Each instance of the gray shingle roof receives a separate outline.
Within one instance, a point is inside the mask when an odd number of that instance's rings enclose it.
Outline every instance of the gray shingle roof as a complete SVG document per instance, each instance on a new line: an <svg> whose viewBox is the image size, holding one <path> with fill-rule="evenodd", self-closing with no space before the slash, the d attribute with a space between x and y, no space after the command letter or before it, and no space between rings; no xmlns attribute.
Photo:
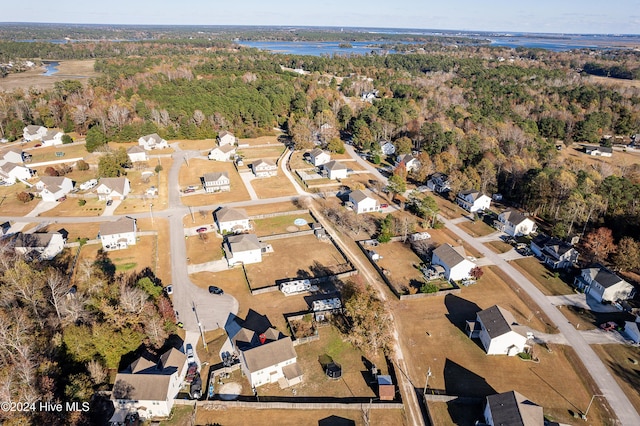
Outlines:
<svg viewBox="0 0 640 426"><path fill-rule="evenodd" d="M297 357L293 344L290 337L287 336L281 339L263 344L244 351L243 354L246 364L250 371L254 372L293 358Z"/></svg>
<svg viewBox="0 0 640 426"><path fill-rule="evenodd" d="M515 319L511 313L502 308L497 305L491 307L477 313L477 317L487 331L490 338L496 338L514 330L512 326L516 324Z"/></svg>
<svg viewBox="0 0 640 426"><path fill-rule="evenodd" d="M341 162L339 162L335 160L334 160L324 164L322 167L328 170L334 171L341 170L347 170L347 167Z"/></svg>
<svg viewBox="0 0 640 426"><path fill-rule="evenodd" d="M436 248L433 252L441 261L451 268L457 265L466 259L466 254L463 247L461 246L454 247L449 244L443 244Z"/></svg>
<svg viewBox="0 0 640 426"><path fill-rule="evenodd" d="M101 236L127 233L135 231L135 226L136 222L135 219L124 217L115 221L102 223L100 226L100 234Z"/></svg>
<svg viewBox="0 0 640 426"><path fill-rule="evenodd" d="M213 172L211 173L204 173L203 178L205 183L210 182L214 183L219 181L222 177L226 178L226 180L230 180L227 172Z"/></svg>
<svg viewBox="0 0 640 426"><path fill-rule="evenodd" d="M252 250L261 249L260 242L255 234L240 234L242 235L229 236L227 240L233 254L234 253L248 251Z"/></svg>
<svg viewBox="0 0 640 426"><path fill-rule="evenodd" d="M123 194L126 186L127 178L123 177L110 177L108 178L100 178L99 185L104 185L112 191L114 191L120 194Z"/></svg>
<svg viewBox="0 0 640 426"><path fill-rule="evenodd" d="M215 216L216 214L216 219L219 223L239 220L243 220L248 219L248 216L245 209L233 208L224 207L216 211Z"/></svg>
<svg viewBox="0 0 640 426"><path fill-rule="evenodd" d="M361 190L355 190L350 193L349 196L352 199L357 203L359 203L363 201L368 198L372 198L371 197Z"/></svg>
<svg viewBox="0 0 640 426"><path fill-rule="evenodd" d="M512 209L509 209L502 213L504 218L509 222L516 226L523 222L523 221L528 219L531 220L530 218L517 211Z"/></svg>
<svg viewBox="0 0 640 426"><path fill-rule="evenodd" d="M537 405L529 400L521 394L515 391L511 391L503 393L487 396L487 403L495 426L540 426L544 424L543 408Z"/></svg>
<svg viewBox="0 0 640 426"><path fill-rule="evenodd" d="M621 282L624 280L611 271L600 264L596 264L591 268L587 268L588 272L592 279L596 281L605 288L608 288Z"/></svg>

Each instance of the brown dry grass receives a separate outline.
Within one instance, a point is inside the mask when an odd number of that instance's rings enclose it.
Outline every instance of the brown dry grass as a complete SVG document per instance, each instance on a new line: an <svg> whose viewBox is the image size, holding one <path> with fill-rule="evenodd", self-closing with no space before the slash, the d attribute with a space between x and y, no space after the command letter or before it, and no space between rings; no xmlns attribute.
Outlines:
<svg viewBox="0 0 640 426"><path fill-rule="evenodd" d="M505 253L513 249L513 246L507 243L500 241L489 241L491 242L483 243L487 246L494 252L498 253L499 254Z"/></svg>
<svg viewBox="0 0 640 426"><path fill-rule="evenodd" d="M211 162L207 160L195 159L191 159L188 168L185 163L181 167L179 177L179 182L181 187L185 187L189 185L197 185L201 187L201 178L204 173L213 172L227 172L230 179L231 191L212 194L207 194L187 195L182 197L181 202L188 206L199 206L217 203L225 203L249 200L250 196L233 164L221 162Z"/></svg>
<svg viewBox="0 0 640 426"><path fill-rule="evenodd" d="M612 173L617 174L621 172L620 167L624 166L628 169L629 165L637 164L640 160L640 154L636 152L628 152L614 151L612 157L603 157L587 155L584 151L581 144L575 144L560 151L559 152L559 156L566 162L572 161L580 163L589 167L599 170L603 167L610 169Z"/></svg>
<svg viewBox="0 0 640 426"><path fill-rule="evenodd" d="M255 160L260 159L270 159L274 160L280 157L286 148L284 145L280 144L272 147L248 148L243 148L238 150L238 154L242 156L245 164L247 164Z"/></svg>
<svg viewBox="0 0 640 426"><path fill-rule="evenodd" d="M23 216L35 208L39 201L39 199L35 198L27 203L23 203L17 199L17 194L23 191L28 191L25 185L21 183L18 183L11 186L0 186L0 214L6 216Z"/></svg>
<svg viewBox="0 0 640 426"><path fill-rule="evenodd" d="M132 170L128 171L127 176L131 184L131 195L144 195L147 189L154 185L158 190L158 194L157 198L136 198L129 196L127 199L123 200L116 210L114 214L127 214L145 212L149 212L149 204L152 203L154 211L165 210L168 206L168 174L173 162L171 158L160 158L149 161L149 167L143 171L150 171L154 172L147 183L143 181L142 176L143 170ZM153 170L158 163L164 168L157 175Z"/></svg>
<svg viewBox="0 0 640 426"><path fill-rule="evenodd" d="M171 143L177 142L182 150L195 150L202 151L207 150L209 151L218 145L215 139L203 139L201 140L172 140Z"/></svg>
<svg viewBox="0 0 640 426"><path fill-rule="evenodd" d="M303 209L303 207L298 206L292 202L282 202L276 203L262 205L248 206L244 208L249 216L264 214L279 212L283 212L292 211Z"/></svg>
<svg viewBox="0 0 640 426"><path fill-rule="evenodd" d="M86 198L81 197L77 198L73 197L68 197L65 201L61 202L54 208L45 213L46 216L63 217L99 216L103 213L105 206L105 202L101 201L96 198ZM79 206L79 200L84 199L87 203L83 206Z"/></svg>
<svg viewBox="0 0 640 426"><path fill-rule="evenodd" d="M296 195L297 193L293 185L287 177L279 169L279 175L267 178L260 178L252 180L251 184L258 197L262 199L268 198L272 198L290 195Z"/></svg>
<svg viewBox="0 0 640 426"><path fill-rule="evenodd" d="M276 280L325 276L328 270L334 271L338 265L344 264L345 260L332 243L318 240L314 235L301 236L272 241L268 242L273 246L274 252L269 254L263 255L261 263L247 265L246 268L252 288L259 288L274 285Z"/></svg>
<svg viewBox="0 0 640 426"><path fill-rule="evenodd" d="M301 218L307 221L307 223L313 223L314 221L310 214L300 214L279 216L268 218L253 220L254 228L255 233L260 236L280 234L289 232L287 228L295 225L293 223L295 219ZM296 227L302 230L306 230L309 226L304 226L302 227Z"/></svg>
<svg viewBox="0 0 640 426"><path fill-rule="evenodd" d="M27 151L32 155L31 163L35 163L58 160L69 160L73 158L83 158L88 155L88 153L84 144L78 145L64 145L48 147L41 147L32 149ZM55 152L64 152L64 157L57 157Z"/></svg>
<svg viewBox="0 0 640 426"><path fill-rule="evenodd" d="M266 136L262 136L255 138L243 138L239 139L239 145L247 145L251 146L271 144L276 144L283 145L278 140L278 135L268 135Z"/></svg>
<svg viewBox="0 0 640 426"><path fill-rule="evenodd" d="M423 275L416 267L420 265L422 261L411 249L408 245L401 242L392 242L381 244L374 249L384 258L378 261L378 265L389 273L387 277L398 293L415 292L420 290L420 288L425 282Z"/></svg>
<svg viewBox="0 0 640 426"><path fill-rule="evenodd" d="M183 217L183 226L186 228L194 227L198 227L206 225L211 225L214 223L213 216L213 211L209 210L194 208L192 209L193 215L188 214Z"/></svg>
<svg viewBox="0 0 640 426"><path fill-rule="evenodd" d="M191 264L196 264L208 262L221 259L224 257L221 246L222 244L222 239L214 232L207 232L209 233L200 234L196 236L190 236L186 240L188 263Z"/></svg>
<svg viewBox="0 0 640 426"><path fill-rule="evenodd" d="M640 386L640 357L637 347L622 345L609 344L611 345L592 345L592 347L602 360L623 390L635 408L640 411L640 394L638 390Z"/></svg>
<svg viewBox="0 0 640 426"><path fill-rule="evenodd" d="M433 229L427 230L431 236L430 242L435 243L435 247L436 246L447 243L453 246L457 246L462 245L468 255L478 258L483 257L481 253L472 247L465 243L449 230L445 228L441 229Z"/></svg>
<svg viewBox="0 0 640 426"><path fill-rule="evenodd" d="M51 232L57 231L64 228L68 233L67 242L75 242L79 238L96 239L99 232L100 223L94 222L90 223L77 223L73 224L69 223L61 224L50 224L43 228L41 228L42 231Z"/></svg>
<svg viewBox="0 0 640 426"><path fill-rule="evenodd" d="M64 80L72 79L80 81L84 84L88 83L89 78L101 75L94 71L95 60L65 60L60 62L57 73L52 76L43 76L43 68L37 68L21 73L9 74L6 78L0 79L0 90L11 92L15 90L20 89L27 91L31 88L45 90L52 89L55 83Z"/></svg>
<svg viewBox="0 0 640 426"><path fill-rule="evenodd" d="M590 75L588 76L584 76L581 78L586 78L590 83L600 84L608 86L627 87L640 87L640 80L635 80L619 79L608 77L594 76Z"/></svg>
<svg viewBox="0 0 640 426"><path fill-rule="evenodd" d="M473 237L480 237L488 235L496 231L496 230L481 220L472 221L465 221L456 225L463 229L467 232L467 233Z"/></svg>
<svg viewBox="0 0 640 426"><path fill-rule="evenodd" d="M534 257L529 257L510 262L534 283L538 289L546 295L559 295L572 294L573 292L572 288L559 277L555 277L554 272L548 269L539 261ZM559 273L562 271L556 271Z"/></svg>
<svg viewBox="0 0 640 426"><path fill-rule="evenodd" d="M400 336L404 354L407 358L408 374L414 383L424 383L428 367L433 372L429 385L436 389L446 389L452 393L474 396L485 396L491 393L518 390L543 407L546 413L558 421L569 423L573 421L568 411L585 410L593 392L585 384L567 354L568 348L554 345L552 354L539 347L534 349L540 363L527 363L516 357L496 356L487 356L479 344L467 337L463 330L465 320L475 318L475 311L497 304L512 312L518 322L538 330L545 330L545 325L532 310L532 305L523 300L490 268L484 268L485 274L477 284L463 289L461 294L394 303L396 326L402 332ZM602 419L602 412L597 406L592 418L598 424L603 424L595 419Z"/></svg>
<svg viewBox="0 0 640 426"><path fill-rule="evenodd" d="M315 425L324 419L329 419L331 425L353 424L348 421L355 422L355 426L363 426L362 411L358 409L346 410L279 410L275 409L263 410L221 407L217 407L208 412L206 408L199 409L196 418L196 424L210 424L217 423L231 426L251 424L263 424L268 419L276 419L279 426ZM374 409L370 411L370 425L391 425L400 426L408 424L403 410Z"/></svg>
<svg viewBox="0 0 640 426"><path fill-rule="evenodd" d="M136 141L126 142L108 142L108 147L112 150L118 150L122 148L126 150L133 146L137 146L140 144ZM172 147L162 149L156 149L147 151L147 155L156 155L171 154L175 152ZM150 159L150 161L156 161L155 157L154 159ZM167 141L168 143L172 143L172 141Z"/></svg>

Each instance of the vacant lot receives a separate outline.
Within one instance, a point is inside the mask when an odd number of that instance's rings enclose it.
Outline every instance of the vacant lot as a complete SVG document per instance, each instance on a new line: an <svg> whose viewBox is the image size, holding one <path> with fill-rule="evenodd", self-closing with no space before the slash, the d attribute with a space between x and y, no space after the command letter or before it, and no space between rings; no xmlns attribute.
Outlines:
<svg viewBox="0 0 640 426"><path fill-rule="evenodd" d="M32 155L31 163L35 163L58 160L69 160L75 158L82 158L88 154L88 153L84 144L75 144L71 145L65 145L46 147L41 147L29 150L28 152ZM64 156L58 156L55 154L60 152L62 152Z"/></svg>
<svg viewBox="0 0 640 426"><path fill-rule="evenodd" d="M179 177L179 184L183 188L189 185L195 185L202 189L201 177L206 173L211 172L227 172L229 176L231 188L230 192L223 192L212 194L207 194L187 195L182 197L182 203L189 206L199 206L217 203L227 203L231 202L249 200L250 196L235 168L232 163L216 162L212 162L207 160L195 159L191 159L188 167L185 163L181 167Z"/></svg>
<svg viewBox="0 0 640 426"><path fill-rule="evenodd" d="M287 201L288 202L284 202L268 204L251 206L244 207L244 208L249 216L279 212L285 212L298 210L306 208L296 203Z"/></svg>
<svg viewBox="0 0 640 426"><path fill-rule="evenodd" d="M502 241L491 241L484 244L487 246L493 251L500 254L505 253L513 249L513 246L509 244Z"/></svg>
<svg viewBox="0 0 640 426"><path fill-rule="evenodd" d="M418 268L422 261L407 244L400 242L392 242L383 244L373 249L383 257L377 263L387 273L387 277L394 287L397 292L401 294L418 292L425 281L422 273Z"/></svg>
<svg viewBox="0 0 640 426"><path fill-rule="evenodd" d="M209 151L218 145L215 139L202 139L200 140L173 140L169 143L175 143L177 142L182 150L195 150L202 151L207 150Z"/></svg>
<svg viewBox="0 0 640 426"><path fill-rule="evenodd" d="M246 265L247 271L252 288L259 288L274 285L276 280L302 278L307 278L325 276L348 270L346 261L331 242L318 240L313 234L271 241L274 252L264 255L261 263Z"/></svg>
<svg viewBox="0 0 640 426"><path fill-rule="evenodd" d="M521 258L510 263L517 268L535 284L538 289L546 295L560 295L571 294L575 291L562 279L572 280L571 274L565 271L552 271L543 265L539 260L534 257Z"/></svg>
<svg viewBox="0 0 640 426"><path fill-rule="evenodd" d="M617 345L612 344L608 345L592 345L592 347L603 361L611 373L616 379L626 395L637 410L640 410L640 394L637 389L640 389L640 354L637 347L622 345Z"/></svg>
<svg viewBox="0 0 640 426"><path fill-rule="evenodd" d="M300 214L270 217L272 218L257 219L253 220L255 233L260 236L279 234L290 232L294 227L298 230L305 230L309 228L308 226L303 226L299 227L294 225L294 221L299 218L306 220L308 224L315 222L309 213L304 214Z"/></svg>
<svg viewBox="0 0 640 426"><path fill-rule="evenodd" d="M149 211L149 205L153 203L153 211L157 211L166 209L168 205L168 174L172 164L172 158L162 158L151 161L149 169L144 170L132 170L127 173L127 177L131 183L131 194L137 197L130 196L121 203L116 210L115 214L126 214L144 212ZM146 192L151 186L155 186L158 189L157 198L146 197ZM159 173L155 173L154 169L159 163L163 169ZM143 171L150 172L154 173L149 177L142 178ZM137 196L143 196L139 199Z"/></svg>
<svg viewBox="0 0 640 426"><path fill-rule="evenodd" d="M222 240L216 232L209 232L207 233L199 234L196 236L189 236L186 240L188 263L191 264L198 264L218 260L224 258L224 256L221 245L222 244Z"/></svg>
<svg viewBox="0 0 640 426"><path fill-rule="evenodd" d="M126 142L109 142L108 147L112 150L118 150L122 148L127 150L133 146L137 146L140 144L136 141ZM173 148L169 147L164 149L156 149L147 151L147 155L157 155L170 154L174 152ZM157 161L155 158L153 159L149 159L149 163ZM168 141L169 144L173 141Z"/></svg>
<svg viewBox="0 0 640 426"><path fill-rule="evenodd" d="M535 356L539 358L539 363L524 362L517 357L487 356L479 343L468 338L464 331L465 320L474 319L477 311L497 304L510 311L519 323L535 330L548 331L547 326L534 306L523 300L490 268L483 268L485 274L476 284L462 289L461 294L394 303L395 324L402 332L400 336L407 362L409 376L414 383L423 383L429 367L433 374L429 383L433 389L445 389L451 394L483 397L489 394L515 389L543 407L545 414L556 421L574 423L569 411L585 410L593 393L598 392L584 382L582 372L577 372L574 366L575 356L569 347L553 346L551 354L537 345L534 349ZM604 424L602 409L594 404L592 421L596 424ZM454 423L449 420L442 424Z"/></svg>
<svg viewBox="0 0 640 426"><path fill-rule="evenodd" d="M286 148L283 144L279 144L272 147L246 148L242 148L238 150L238 154L242 156L244 163L247 164L255 160L260 159L268 159L275 160L279 158Z"/></svg>
<svg viewBox="0 0 640 426"><path fill-rule="evenodd" d="M488 235L496 231L496 229L490 226L481 220L476 220L474 221L465 221L456 225L463 229L473 237L480 237Z"/></svg>
<svg viewBox="0 0 640 426"><path fill-rule="evenodd" d="M39 201L37 198L25 203L17 199L17 194L27 190L26 186L20 182L11 186L0 186L0 214L4 216L23 216L25 215L35 208Z"/></svg>
<svg viewBox="0 0 640 426"><path fill-rule="evenodd" d="M449 219L454 219L458 218L462 216L468 216L470 213L461 208L456 204L441 196L434 193L432 196L436 201L437 204L440 209L440 214Z"/></svg>
<svg viewBox="0 0 640 426"><path fill-rule="evenodd" d="M290 195L296 195L297 192L291 182L284 174L281 170L278 170L278 175L272 177L255 179L250 182L252 186L259 198L265 199L266 198L272 198Z"/></svg>
<svg viewBox="0 0 640 426"><path fill-rule="evenodd" d="M59 62L58 72L51 76L43 76L44 71L43 68L37 67L23 73L15 73L9 74L6 78L0 79L0 90L10 92L19 89L27 91L31 88L45 90L54 88L54 83L69 79L81 81L84 84L88 82L89 78L100 75L94 69L95 60L65 60Z"/></svg>
<svg viewBox="0 0 640 426"><path fill-rule="evenodd" d="M60 202L56 207L46 212L45 216L68 217L99 216L103 213L105 206L105 201L101 201L96 198L69 197L64 201ZM80 206L79 202L84 199L85 205Z"/></svg>
<svg viewBox="0 0 640 426"><path fill-rule="evenodd" d="M239 139L238 144L242 146L245 145L253 146L274 144L275 145L283 145L278 139L279 135L268 135L266 136L262 136L255 138L245 138Z"/></svg>
<svg viewBox="0 0 640 426"><path fill-rule="evenodd" d="M428 408L430 415L433 420L435 425L462 425L467 426L474 425L476 421L484 419L483 408L484 410L484 402L475 404L471 404L465 403L464 405L458 404L455 400L449 403L428 401Z"/></svg>

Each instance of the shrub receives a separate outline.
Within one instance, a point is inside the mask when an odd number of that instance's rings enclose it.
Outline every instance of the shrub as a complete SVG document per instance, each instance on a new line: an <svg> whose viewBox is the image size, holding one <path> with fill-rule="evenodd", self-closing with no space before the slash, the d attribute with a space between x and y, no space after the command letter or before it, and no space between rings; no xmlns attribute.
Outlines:
<svg viewBox="0 0 640 426"><path fill-rule="evenodd" d="M86 200L84 199L79 199L78 201L78 205L81 207L85 205L86 204Z"/></svg>
<svg viewBox="0 0 640 426"><path fill-rule="evenodd" d="M154 169L156 173L158 173L162 171L163 169L162 165L158 164L155 168L156 169Z"/></svg>
<svg viewBox="0 0 640 426"><path fill-rule="evenodd" d="M64 134L62 137L62 140L63 144L69 144L73 142L73 140L68 134Z"/></svg>
<svg viewBox="0 0 640 426"><path fill-rule="evenodd" d="M33 195L31 193L25 192L24 191L17 194L17 199L22 202L25 203L26 203L32 200L33 199Z"/></svg>
<svg viewBox="0 0 640 426"><path fill-rule="evenodd" d="M88 163L83 160L78 160L76 164L76 168L80 171L85 171L89 170L90 167Z"/></svg>
<svg viewBox="0 0 640 426"><path fill-rule="evenodd" d="M45 175L50 176L59 176L59 172L54 168L50 166L49 166L44 170Z"/></svg>
<svg viewBox="0 0 640 426"><path fill-rule="evenodd" d="M434 293L438 292L438 288L435 284L431 283L426 283L421 286L420 291L423 293Z"/></svg>

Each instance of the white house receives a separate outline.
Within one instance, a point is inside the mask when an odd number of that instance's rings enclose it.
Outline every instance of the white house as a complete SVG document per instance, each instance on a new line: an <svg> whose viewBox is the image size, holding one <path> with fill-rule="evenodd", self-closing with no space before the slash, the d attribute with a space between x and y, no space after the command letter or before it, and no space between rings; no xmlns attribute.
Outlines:
<svg viewBox="0 0 640 426"><path fill-rule="evenodd" d="M575 278L574 285L580 290L584 291L585 294L592 297L600 302L615 302L619 300L624 300L631 299L635 293L635 288L631 284L624 280L614 273L600 264L593 265L593 267L582 269L581 274Z"/></svg>
<svg viewBox="0 0 640 426"><path fill-rule="evenodd" d="M42 146L46 147L49 146L58 146L63 144L62 137L64 133L50 128L42 138Z"/></svg>
<svg viewBox="0 0 640 426"><path fill-rule="evenodd" d="M456 199L456 203L464 209L472 213L480 211L488 210L490 206L491 202L491 198L483 194L479 191L474 189L469 189L458 193Z"/></svg>
<svg viewBox="0 0 640 426"><path fill-rule="evenodd" d="M446 279L456 281L466 279L470 277L470 272L476 265L467 258L464 248L461 246L454 247L449 244L442 244L432 252L432 257L431 261L432 265L441 265L444 269L444 275Z"/></svg>
<svg viewBox="0 0 640 426"><path fill-rule="evenodd" d="M389 141L381 141L379 142L381 151L384 155L391 155L395 154L396 149L394 145Z"/></svg>
<svg viewBox="0 0 640 426"><path fill-rule="evenodd" d="M18 148L12 148L3 152L2 157L3 161L18 164L24 163L25 156L31 156Z"/></svg>
<svg viewBox="0 0 640 426"><path fill-rule="evenodd" d="M498 217L498 224L502 231L513 237L516 237L524 235L528 235L537 229L536 223L532 219L513 209L508 209L500 214Z"/></svg>
<svg viewBox="0 0 640 426"><path fill-rule="evenodd" d="M36 125L29 125L23 128L23 137L25 141L29 142L35 140L41 140L46 135L48 130L45 127Z"/></svg>
<svg viewBox="0 0 640 426"><path fill-rule="evenodd" d="M233 145L237 144L238 139L230 132L226 131L221 131L217 137L217 141L219 146L229 145Z"/></svg>
<svg viewBox="0 0 640 426"><path fill-rule="evenodd" d="M17 254L26 256L32 259L38 258L41 260L50 260L63 251L65 242L64 235L58 232L44 233L25 233L19 232L13 235L11 242L14 249Z"/></svg>
<svg viewBox="0 0 640 426"><path fill-rule="evenodd" d="M526 330L516 322L512 314L508 311L496 305L481 311L476 314L476 321L467 321L466 328L470 338L478 337L488 355L503 355L514 356L524 351L528 339Z"/></svg>
<svg viewBox="0 0 640 426"><path fill-rule="evenodd" d="M142 146L138 145L139 146L134 146L130 147L127 151L127 154L129 158L132 163L139 162L144 162L148 160L148 158L147 154L145 150Z"/></svg>
<svg viewBox="0 0 640 426"><path fill-rule="evenodd" d="M239 234L241 235L228 236L223 246L228 265L231 267L237 264L247 264L258 263L262 261L262 250L260 242L255 234Z"/></svg>
<svg viewBox="0 0 640 426"><path fill-rule="evenodd" d="M438 193L447 192L451 189L448 175L440 172L433 174L427 182L427 187L433 191Z"/></svg>
<svg viewBox="0 0 640 426"><path fill-rule="evenodd" d="M56 176L44 176L35 185L36 190L43 201L56 201L70 193L73 189L74 184L72 180L66 177Z"/></svg>
<svg viewBox="0 0 640 426"><path fill-rule="evenodd" d="M271 160L267 159L260 159L251 163L251 168L253 172L256 177L269 177L277 175L277 166L275 162Z"/></svg>
<svg viewBox="0 0 640 426"><path fill-rule="evenodd" d="M99 183L96 190L99 200L121 200L126 198L126 196L131 192L130 181L124 177L112 177L110 178L100 178Z"/></svg>
<svg viewBox="0 0 640 426"><path fill-rule="evenodd" d="M136 244L136 235L137 227L135 218L123 217L115 221L102 223L100 226L99 234L102 245L105 250L116 250L129 248L128 246Z"/></svg>
<svg viewBox="0 0 640 426"><path fill-rule="evenodd" d="M150 356L138 358L125 370L116 375L111 397L115 410L110 422L123 424L127 414L137 412L142 419L148 419L156 417L168 417L170 414L186 373L187 361L186 355L177 349L173 348L162 354L157 362L150 360Z"/></svg>
<svg viewBox="0 0 640 426"><path fill-rule="evenodd" d="M635 343L640 343L640 330L638 326L638 322L636 322L626 321L624 331L628 338L634 342Z"/></svg>
<svg viewBox="0 0 640 426"><path fill-rule="evenodd" d="M396 167L403 163L408 173L409 172L415 172L420 168L421 164L419 160L411 154L403 154L398 156L396 159Z"/></svg>
<svg viewBox="0 0 640 426"><path fill-rule="evenodd" d="M282 389L300 383L303 375L301 368L297 363L297 355L290 337L284 335L272 326L267 317L259 314L250 309L245 320L241 319L234 315L230 315L225 327L231 346L238 356L243 373L248 378L250 386L254 388L267 384L278 383Z"/></svg>
<svg viewBox="0 0 640 426"><path fill-rule="evenodd" d="M357 190L349 192L349 201L353 207L353 211L357 214L379 211L380 207L379 202L374 198L367 193L361 190Z"/></svg>
<svg viewBox="0 0 640 426"><path fill-rule="evenodd" d="M206 192L209 193L222 192L222 191L226 192L230 191L230 181L229 176L227 172L213 172L211 173L205 173L202 178L203 186Z"/></svg>
<svg viewBox="0 0 640 426"><path fill-rule="evenodd" d="M209 154L208 157L209 160L222 161L231 161L234 157L236 153L236 149L235 145L227 144L228 145L217 146L212 149Z"/></svg>
<svg viewBox="0 0 640 426"><path fill-rule="evenodd" d="M143 136L138 139L139 146L142 146L146 150L161 149L168 148L169 146L167 141L159 136L157 133L147 135Z"/></svg>
<svg viewBox="0 0 640 426"><path fill-rule="evenodd" d="M579 252L570 244L559 239L548 236L544 234L539 234L532 240L530 245L531 251L547 265L551 268L554 269L568 268L577 263Z"/></svg>
<svg viewBox="0 0 640 426"><path fill-rule="evenodd" d="M330 179L343 179L347 177L348 173L348 168L342 163L334 160L326 163L322 165L323 170L327 173L327 177Z"/></svg>
<svg viewBox="0 0 640 426"><path fill-rule="evenodd" d="M541 426L545 424L543 408L534 403L521 394L515 391L512 391L499 394L490 395L486 397L486 402L484 412L485 424L489 426L500 426L504 425L517 426Z"/></svg>
<svg viewBox="0 0 640 426"><path fill-rule="evenodd" d="M238 233L250 230L251 226L246 210L238 208L233 208L223 207L215 212L215 219L217 227L220 233Z"/></svg>
<svg viewBox="0 0 640 426"><path fill-rule="evenodd" d="M320 166L327 163L331 161L331 157L329 153L319 148L317 148L312 150L309 154L311 162L315 167Z"/></svg>
<svg viewBox="0 0 640 426"><path fill-rule="evenodd" d="M612 157L613 151L614 150L610 147L596 146L585 146L585 153L589 155L593 156Z"/></svg>
<svg viewBox="0 0 640 426"><path fill-rule="evenodd" d="M21 164L6 162L0 166L0 177L10 182L15 182L16 180L25 181L36 175L36 171L25 166Z"/></svg>

